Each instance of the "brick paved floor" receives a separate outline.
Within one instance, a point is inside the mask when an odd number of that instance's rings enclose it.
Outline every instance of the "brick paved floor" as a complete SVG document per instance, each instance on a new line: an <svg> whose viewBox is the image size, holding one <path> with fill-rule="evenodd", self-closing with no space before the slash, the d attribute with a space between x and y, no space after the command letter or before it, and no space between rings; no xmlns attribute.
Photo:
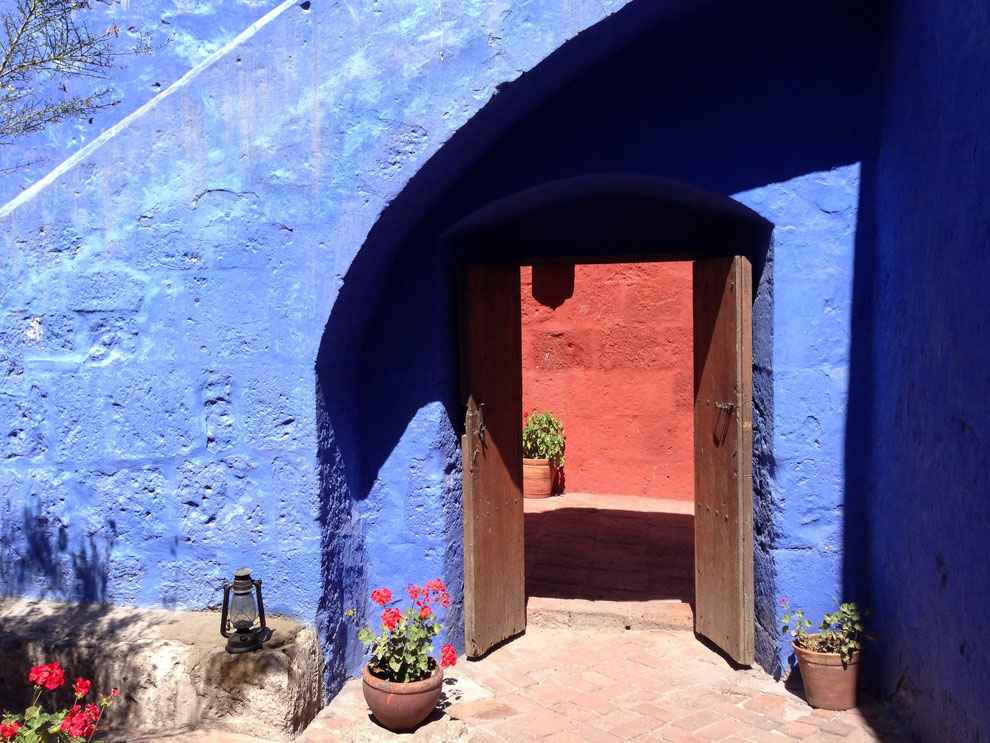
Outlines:
<svg viewBox="0 0 990 743"><path fill-rule="evenodd" d="M870 706L844 712L812 711L800 696L758 669L734 670L722 656L695 638L691 631L622 631L601 623L595 630L570 628L558 622L551 628L531 625L525 634L477 661L462 660L448 671L439 710L412 734L394 735L380 728L366 709L359 680L351 680L298 739L299 743L363 743L407 740L418 743L497 742L604 743L615 741L669 741L673 743L806 741L810 743L908 740L880 708ZM526 502L527 586L531 605L538 600L545 611L554 601L611 606L631 615L658 604L680 606L690 624L689 602L693 599L693 565L684 555L692 553L690 504L617 496L577 496ZM207 730L173 735L117 738L128 743L270 743L265 740ZM579 574L556 570L555 553L570 550L568 565L580 565ZM659 545L660 559L636 545ZM623 571L635 577L618 580Z"/></svg>
<svg viewBox="0 0 990 743"><path fill-rule="evenodd" d="M527 612L528 624L547 627L634 629L693 629L694 572L693 557L693 502L631 496L569 493L549 498L524 500Z"/></svg>
<svg viewBox="0 0 990 743"><path fill-rule="evenodd" d="M525 499L526 595L533 597L619 601L667 600L691 603L694 597L693 503L633 496L570 493L545 499Z"/></svg>
<svg viewBox="0 0 990 743"><path fill-rule="evenodd" d="M415 742L528 743L607 743L618 741L769 743L798 740L808 743L908 740L881 707L868 706L840 713L810 709L800 696L758 669L733 670L723 657L684 631L616 632L533 628L479 661L461 661L447 672L446 691L439 710L412 734L395 735L381 729L369 714L362 697L360 680L351 680L298 739L299 743ZM216 732L200 731L178 735L128 738L128 743L269 743L261 739Z"/></svg>
<svg viewBox="0 0 990 743"><path fill-rule="evenodd" d="M531 628L527 633L476 662L461 661L447 673L483 690L486 697L465 703L455 699L441 701L446 714L437 716L412 735L396 736L382 732L369 718L358 683L351 681L301 738L308 743L371 740L464 740L479 743L543 741L550 743L605 743L613 741L668 741L679 743L718 741L765 743L788 740L861 742L906 740L896 725L873 706L839 713L810 709L802 698L759 669L733 670L722 656L697 640L691 631L611 632Z"/></svg>

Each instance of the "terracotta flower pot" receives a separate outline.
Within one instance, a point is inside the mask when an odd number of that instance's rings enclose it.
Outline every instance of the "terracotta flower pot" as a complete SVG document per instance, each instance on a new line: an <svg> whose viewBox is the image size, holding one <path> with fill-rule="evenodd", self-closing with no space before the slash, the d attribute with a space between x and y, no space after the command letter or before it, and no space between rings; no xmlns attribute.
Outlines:
<svg viewBox="0 0 990 743"><path fill-rule="evenodd" d="M861 650L855 650L848 664L843 665L839 653L823 653L811 651L792 643L796 655L798 660L805 691L806 700L810 706L830 710L846 710L856 706L856 693Z"/></svg>
<svg viewBox="0 0 990 743"><path fill-rule="evenodd" d="M428 679L412 682L392 682L381 679L373 675L370 669L370 664L366 664L363 674L363 691L366 702L377 721L384 727L394 732L402 732L414 730L435 708L442 691L443 669L433 660L433 673Z"/></svg>
<svg viewBox="0 0 990 743"><path fill-rule="evenodd" d="M545 498L551 496L554 478L554 471L547 459L535 459L523 458L523 495L527 498Z"/></svg>

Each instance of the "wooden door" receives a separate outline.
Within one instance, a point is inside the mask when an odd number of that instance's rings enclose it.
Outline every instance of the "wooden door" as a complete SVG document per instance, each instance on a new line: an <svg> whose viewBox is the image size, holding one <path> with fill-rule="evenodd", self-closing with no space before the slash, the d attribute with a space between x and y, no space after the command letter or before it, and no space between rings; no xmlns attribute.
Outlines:
<svg viewBox="0 0 990 743"><path fill-rule="evenodd" d="M521 423L522 405L520 274L518 266L465 266L460 271L460 317L462 394L466 407L465 432L462 437L464 546L465 624L467 655L474 658L525 629L525 569L523 549L523 524Z"/></svg>
<svg viewBox="0 0 990 743"><path fill-rule="evenodd" d="M694 263L695 445L695 630L715 643L740 664L751 665L754 661L754 611L752 458L752 279L750 263L745 257L699 260Z"/></svg>

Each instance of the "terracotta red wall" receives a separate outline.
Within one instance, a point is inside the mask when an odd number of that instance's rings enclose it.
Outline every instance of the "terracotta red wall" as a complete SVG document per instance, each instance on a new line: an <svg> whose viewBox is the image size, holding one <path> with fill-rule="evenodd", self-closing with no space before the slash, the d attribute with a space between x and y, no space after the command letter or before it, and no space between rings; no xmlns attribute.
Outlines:
<svg viewBox="0 0 990 743"><path fill-rule="evenodd" d="M622 494L689 500L693 499L693 434L692 279L690 262L522 267L523 410L550 411L563 421L566 435L565 491Z"/></svg>

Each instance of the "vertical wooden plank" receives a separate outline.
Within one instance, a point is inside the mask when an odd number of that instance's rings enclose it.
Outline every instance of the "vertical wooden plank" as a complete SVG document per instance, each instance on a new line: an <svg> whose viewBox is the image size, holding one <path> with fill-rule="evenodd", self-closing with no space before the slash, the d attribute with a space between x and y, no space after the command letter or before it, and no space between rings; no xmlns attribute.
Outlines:
<svg viewBox="0 0 990 743"><path fill-rule="evenodd" d="M523 548L523 524L521 422L522 407L520 279L518 266L465 266L460 271L460 310L462 393L466 408L465 431L462 440L464 512L465 620L467 655L476 657L525 629L525 568Z"/></svg>
<svg viewBox="0 0 990 743"><path fill-rule="evenodd" d="M695 411L695 630L710 639L736 661L750 666L754 661L754 613L752 467L752 283L750 263L743 257L695 261L694 268Z"/></svg>

